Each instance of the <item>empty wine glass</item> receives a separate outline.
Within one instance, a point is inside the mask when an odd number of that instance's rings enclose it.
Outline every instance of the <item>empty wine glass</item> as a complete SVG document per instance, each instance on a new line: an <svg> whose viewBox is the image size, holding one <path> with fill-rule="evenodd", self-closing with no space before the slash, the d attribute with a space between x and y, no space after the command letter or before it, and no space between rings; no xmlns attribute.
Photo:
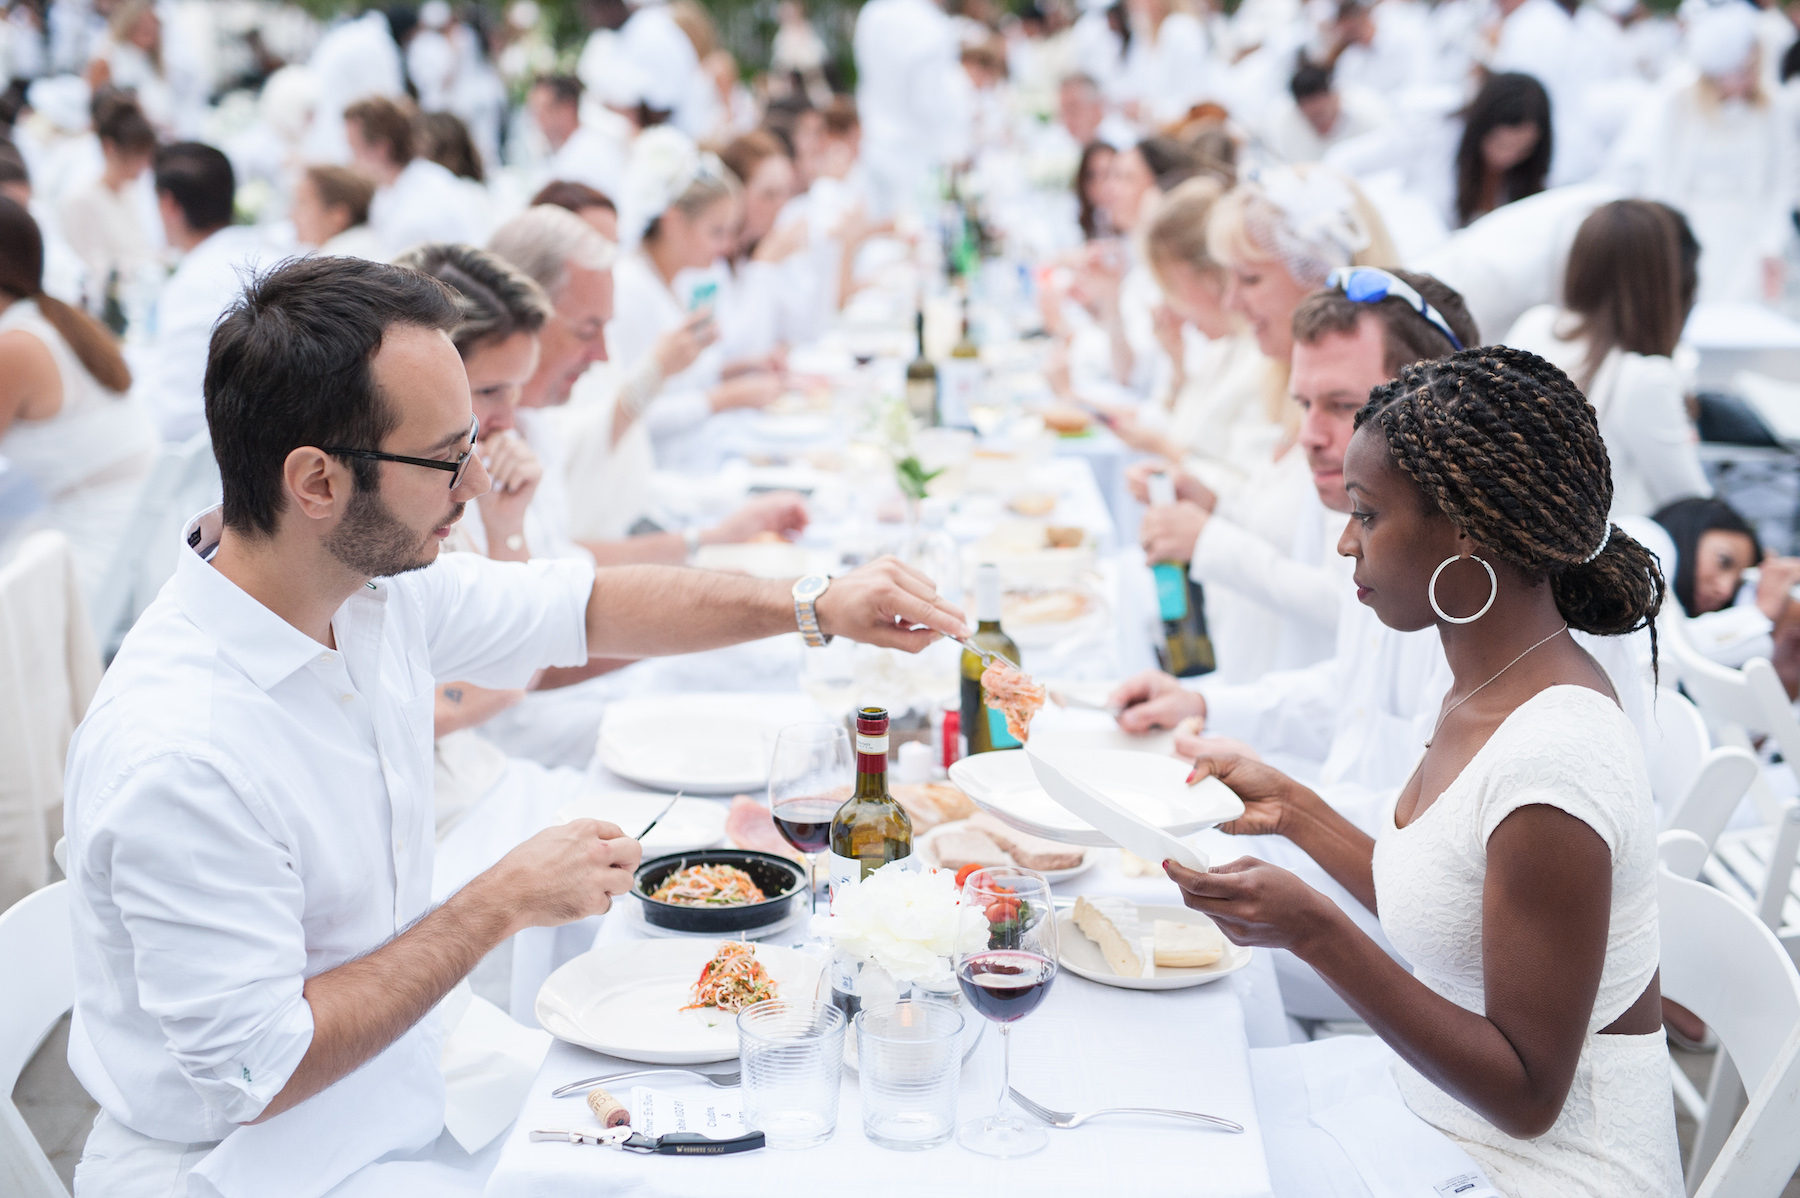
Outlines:
<svg viewBox="0 0 1800 1198"><path fill-rule="evenodd" d="M832 817L853 792L854 771L848 735L842 725L825 723L806 723L787 726L777 734L769 775L768 802L776 827L786 841L806 856L808 888L814 914L817 909L814 879L815 855L828 847Z"/></svg>
<svg viewBox="0 0 1800 1198"><path fill-rule="evenodd" d="M982 908L988 920L988 935L981 948L956 954L957 977L964 995L974 1010L1000 1026L1003 1066L997 1113L962 1124L957 1135L958 1142L973 1152L996 1157L1017 1157L1037 1151L1046 1145L1047 1135L1043 1127L1013 1118L1010 1109L1010 1025L1040 1006L1057 972L1057 925L1048 881L1042 874L1015 866L978 869L965 880L961 894L962 905Z"/></svg>

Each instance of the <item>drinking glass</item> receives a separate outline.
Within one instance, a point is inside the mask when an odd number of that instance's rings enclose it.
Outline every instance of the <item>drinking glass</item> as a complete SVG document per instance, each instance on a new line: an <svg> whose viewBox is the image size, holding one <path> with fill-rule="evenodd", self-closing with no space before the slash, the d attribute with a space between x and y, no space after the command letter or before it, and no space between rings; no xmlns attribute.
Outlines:
<svg viewBox="0 0 1800 1198"><path fill-rule="evenodd" d="M768 802L775 825L785 840L806 857L808 888L814 914L817 910L817 889L814 883L815 855L828 847L832 817L852 793L854 774L849 738L843 725L824 723L803 723L782 728L776 738L769 775Z"/></svg>
<svg viewBox="0 0 1800 1198"><path fill-rule="evenodd" d="M864 1009L854 1018L865 1138L878 1145L899 1150L927 1149L949 1141L954 1131L961 1070L963 1014L945 1003L907 999L888 1006Z"/></svg>
<svg viewBox="0 0 1800 1198"><path fill-rule="evenodd" d="M958 1130L957 1141L973 1152L996 1157L1016 1157L1035 1152L1045 1146L1048 1136L1041 1126L1013 1118L1010 1108L1010 1024L1034 1011L1042 1003L1057 972L1057 930L1049 883L1042 873L1011 866L985 868L974 872L963 882L961 904L984 909L990 930L982 948L956 954L957 977L970 1006L1000 1027L1003 1065L998 1108L993 1116L964 1123Z"/></svg>
<svg viewBox="0 0 1800 1198"><path fill-rule="evenodd" d="M764 1133L768 1148L791 1149L811 1147L829 1140L835 1130L841 1085L845 1021L844 1014L828 1002L768 1000L743 1008L737 1019L745 1122Z"/></svg>

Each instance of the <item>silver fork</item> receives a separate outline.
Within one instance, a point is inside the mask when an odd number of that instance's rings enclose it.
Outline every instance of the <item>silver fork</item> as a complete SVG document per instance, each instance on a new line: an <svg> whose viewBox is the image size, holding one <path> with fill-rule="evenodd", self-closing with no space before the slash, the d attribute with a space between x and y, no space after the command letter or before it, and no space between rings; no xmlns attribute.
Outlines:
<svg viewBox="0 0 1800 1198"><path fill-rule="evenodd" d="M1058 1129L1072 1129L1091 1119L1104 1115L1131 1114L1162 1116L1198 1121L1235 1133L1242 1133L1245 1129L1236 1122L1200 1113L1170 1109L1148 1108L1108 1108L1085 1112L1064 1112L1051 1110L1033 1101L1015 1089L1008 1087L1011 1098L1036 1117Z"/></svg>
<svg viewBox="0 0 1800 1198"><path fill-rule="evenodd" d="M651 1068L588 1078L560 1086L552 1092L552 1097L563 1097L611 1083L657 1075L678 1074L701 1078L717 1088L734 1088L741 1084L741 1072L706 1073L698 1070L678 1068Z"/></svg>

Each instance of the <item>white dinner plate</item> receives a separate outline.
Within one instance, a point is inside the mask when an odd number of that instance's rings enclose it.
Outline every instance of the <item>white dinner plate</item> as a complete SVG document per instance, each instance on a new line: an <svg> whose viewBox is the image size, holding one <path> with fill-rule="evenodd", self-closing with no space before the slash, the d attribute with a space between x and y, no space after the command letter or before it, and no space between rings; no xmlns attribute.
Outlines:
<svg viewBox="0 0 1800 1198"><path fill-rule="evenodd" d="M945 832L963 827L967 821L959 820L938 825L915 837L913 849L927 868L940 868L940 862L934 847L936 838ZM1067 869L1041 871L1046 879L1053 884L1075 877L1090 870L1099 858L1100 850L1096 848L1083 847L1081 864Z"/></svg>
<svg viewBox="0 0 1800 1198"><path fill-rule="evenodd" d="M722 694L671 694L621 699L608 704L599 725L597 753L602 764L619 777L654 790L707 795L753 794L765 788L776 734L785 725L824 719L817 705L801 693L726 693Z"/></svg>
<svg viewBox="0 0 1800 1198"><path fill-rule="evenodd" d="M1109 799L1173 836L1182 837L1243 815L1242 801L1222 784L1188 787L1186 780L1192 765L1176 758L1129 750L1066 748L1057 754L1057 763ZM950 779L979 806L1017 829L1064 843L1106 846L1114 841L1055 802L1038 783L1023 750L1013 749L970 755L950 766Z"/></svg>
<svg viewBox="0 0 1800 1198"><path fill-rule="evenodd" d="M643 842L643 855L646 860L658 856L716 847L725 841L727 806L715 799L682 797L662 816ZM556 810L554 819L561 824L583 817L613 822L629 836L637 836L667 805L672 795L640 791L604 790L585 793Z"/></svg>
<svg viewBox="0 0 1800 1198"><path fill-rule="evenodd" d="M1224 953L1213 965L1192 968L1158 967L1153 964L1153 921L1161 919L1201 926L1212 926L1212 921L1204 914L1184 907L1140 904L1136 906L1142 932L1141 952L1145 961L1146 977L1127 977L1114 973L1097 945L1075 926L1072 910L1058 913L1059 964L1075 974L1106 985L1139 990L1170 990L1202 985L1236 972L1250 963L1254 949L1226 941Z"/></svg>
<svg viewBox="0 0 1800 1198"><path fill-rule="evenodd" d="M691 987L705 964L716 952L721 939L636 939L600 946L569 961L551 975L539 991L534 1011L541 1027L560 1039L626 1060L655 1064L695 1064L731 1060L739 1055L735 1014L712 1009L681 1010L691 999ZM794 949L758 944L755 953L776 985L777 997L813 998L821 971L819 961Z"/></svg>

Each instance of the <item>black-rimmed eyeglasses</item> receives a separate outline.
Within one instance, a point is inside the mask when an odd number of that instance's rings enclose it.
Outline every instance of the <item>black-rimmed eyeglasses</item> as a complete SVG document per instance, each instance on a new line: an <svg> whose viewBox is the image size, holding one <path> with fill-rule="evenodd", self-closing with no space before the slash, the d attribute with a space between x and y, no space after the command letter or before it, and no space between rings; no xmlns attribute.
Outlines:
<svg viewBox="0 0 1800 1198"><path fill-rule="evenodd" d="M387 453L382 451L337 447L323 447L323 452L335 455L357 457L371 460L395 462L452 472L449 489L454 490L460 485L473 454L479 433L479 417L472 417L468 445L460 455L450 460L422 458Z"/></svg>
<svg viewBox="0 0 1800 1198"><path fill-rule="evenodd" d="M1409 284L1387 271L1370 267L1344 267L1333 270L1328 277L1326 286L1343 292L1352 302L1376 304L1391 296L1403 300L1416 312L1440 331L1458 352L1465 348L1443 315Z"/></svg>

